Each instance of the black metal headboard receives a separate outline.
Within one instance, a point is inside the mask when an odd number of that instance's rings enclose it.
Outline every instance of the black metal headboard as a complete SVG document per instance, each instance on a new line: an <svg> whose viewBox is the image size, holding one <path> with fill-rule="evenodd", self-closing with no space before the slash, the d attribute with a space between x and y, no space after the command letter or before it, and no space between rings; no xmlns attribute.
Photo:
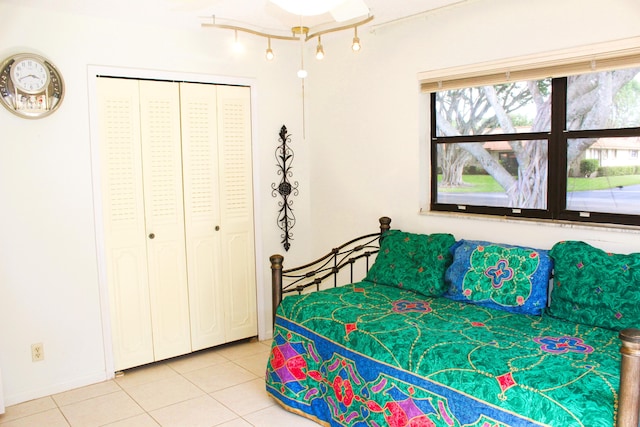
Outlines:
<svg viewBox="0 0 640 427"><path fill-rule="evenodd" d="M387 217L379 217L380 231L355 238L342 244L316 260L303 265L283 270L283 255L275 254L270 257L272 273L272 295L273 313L274 319L277 307L286 294L295 292L300 293L310 287L315 287L315 290L320 290L320 286L324 281L333 277L333 287L338 286L338 273L344 268L349 266L349 283L353 282L354 266L358 261L364 261L367 272L369 268L369 258L378 252L381 234L390 229L391 218Z"/></svg>

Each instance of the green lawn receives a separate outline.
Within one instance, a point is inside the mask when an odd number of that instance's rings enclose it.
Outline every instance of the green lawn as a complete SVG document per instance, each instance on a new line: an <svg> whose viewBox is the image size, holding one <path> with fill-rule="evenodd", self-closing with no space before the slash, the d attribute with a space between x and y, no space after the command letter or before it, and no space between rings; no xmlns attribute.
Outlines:
<svg viewBox="0 0 640 427"><path fill-rule="evenodd" d="M636 185L640 184L640 175L625 175L623 176L600 177L592 178L569 178L568 187L568 191L577 191L596 190L607 189L622 186Z"/></svg>
<svg viewBox="0 0 640 427"><path fill-rule="evenodd" d="M439 192L456 193L488 192L504 192L504 189L489 175L463 175L463 180L467 185L461 187L447 188L439 188ZM443 176L438 175L438 182L440 182Z"/></svg>
<svg viewBox="0 0 640 427"><path fill-rule="evenodd" d="M640 185L640 175L627 175L623 176L600 177L592 178L568 178L568 192L576 191L599 190L613 188L621 186ZM452 193L493 192L504 192L504 189L489 175L463 175L463 180L467 185L461 187L451 188L439 188L439 192ZM442 177L438 175L438 182L440 182Z"/></svg>

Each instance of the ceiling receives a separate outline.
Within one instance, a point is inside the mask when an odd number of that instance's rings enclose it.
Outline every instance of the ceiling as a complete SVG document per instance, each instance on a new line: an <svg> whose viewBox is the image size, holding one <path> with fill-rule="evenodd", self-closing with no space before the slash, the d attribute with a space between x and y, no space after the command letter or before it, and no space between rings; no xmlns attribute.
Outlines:
<svg viewBox="0 0 640 427"><path fill-rule="evenodd" d="M107 17L144 22L154 21L171 26L199 26L204 22L211 22L214 14L217 20L231 21L249 26L255 29L290 32L291 27L300 25L300 17L289 14L267 0L89 0L0 0L0 3L11 3L22 6L45 9L58 12ZM468 0L364 0L370 11L376 18L368 25L377 26ZM313 27L334 21L329 13L321 16L303 18L303 25Z"/></svg>

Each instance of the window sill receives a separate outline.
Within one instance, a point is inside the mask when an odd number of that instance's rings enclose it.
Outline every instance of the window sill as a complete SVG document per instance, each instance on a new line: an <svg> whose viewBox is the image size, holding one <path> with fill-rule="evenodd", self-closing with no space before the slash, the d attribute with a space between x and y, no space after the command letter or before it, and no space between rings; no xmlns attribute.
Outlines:
<svg viewBox="0 0 640 427"><path fill-rule="evenodd" d="M431 211L427 208L421 208L419 214L426 216L453 218L459 218L486 222L489 221L494 222L518 224L524 222L542 226L573 229L580 230L593 230L613 232L640 234L640 227L628 225L579 222L560 220L555 220L498 216L493 215L473 214L459 212Z"/></svg>

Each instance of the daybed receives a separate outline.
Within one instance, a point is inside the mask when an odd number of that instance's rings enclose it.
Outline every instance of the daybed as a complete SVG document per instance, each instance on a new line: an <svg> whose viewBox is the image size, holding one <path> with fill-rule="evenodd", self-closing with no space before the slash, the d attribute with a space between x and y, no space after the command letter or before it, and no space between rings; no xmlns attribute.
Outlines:
<svg viewBox="0 0 640 427"><path fill-rule="evenodd" d="M450 234L414 234L390 229L390 218L380 218L381 231L347 242L311 264L284 270L280 254L271 256L275 321L273 343L266 374L266 390L286 409L328 426L543 426L637 427L640 386L640 330L624 328L640 324L640 255L611 255L582 242L558 242L550 251L478 241L457 240ZM555 272L549 297L547 290L553 268ZM364 272L353 269L364 260ZM324 279L333 279L330 287L324 289Z"/></svg>

